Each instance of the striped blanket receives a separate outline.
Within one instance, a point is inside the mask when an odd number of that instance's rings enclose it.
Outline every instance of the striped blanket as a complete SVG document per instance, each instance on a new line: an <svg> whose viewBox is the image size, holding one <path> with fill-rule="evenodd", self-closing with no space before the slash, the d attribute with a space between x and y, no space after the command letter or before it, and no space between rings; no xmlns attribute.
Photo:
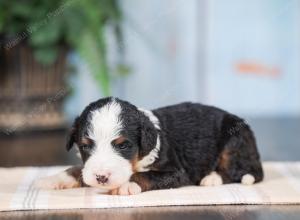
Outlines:
<svg viewBox="0 0 300 220"><path fill-rule="evenodd" d="M38 189L33 186L33 181L38 178L45 176L54 174L66 168L67 167L32 167L10 168L0 168L0 211L21 210L52 209L102 208L125 207L154 206L187 205L235 204L300 204L300 162L264 162L265 180L261 183L251 186L247 186L239 184L231 184L214 187L208 187L192 186L175 189L152 191L146 192L138 195L128 196L115 196L103 194L99 190L92 188L84 188L60 190L42 190Z"/></svg>

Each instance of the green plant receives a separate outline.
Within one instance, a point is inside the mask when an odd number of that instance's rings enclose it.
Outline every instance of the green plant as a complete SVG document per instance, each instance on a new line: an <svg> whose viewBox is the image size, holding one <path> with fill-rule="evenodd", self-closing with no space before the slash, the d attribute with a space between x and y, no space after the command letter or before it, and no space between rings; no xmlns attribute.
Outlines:
<svg viewBox="0 0 300 220"><path fill-rule="evenodd" d="M22 41L26 42L33 50L34 55L37 61L45 65L49 65L56 60L60 48L65 47L78 53L87 63L93 75L101 85L104 94L109 94L109 86L110 76L108 68L106 53L107 49L105 30L106 26L112 26L117 40L116 42L122 43L122 37L120 27L122 16L119 5L117 0L26 0L22 1L18 0L0 0L0 35L6 39L4 48L9 49ZM120 49L123 46L119 45Z"/></svg>

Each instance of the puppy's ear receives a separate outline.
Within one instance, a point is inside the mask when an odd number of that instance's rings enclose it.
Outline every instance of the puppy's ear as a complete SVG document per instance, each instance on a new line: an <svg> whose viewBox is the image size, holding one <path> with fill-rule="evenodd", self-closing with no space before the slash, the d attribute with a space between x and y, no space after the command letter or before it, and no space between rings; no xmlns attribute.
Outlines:
<svg viewBox="0 0 300 220"><path fill-rule="evenodd" d="M144 157L146 155L153 149L154 149L157 141L157 132L152 122L151 123L148 117L147 117L143 114L141 118L141 138L140 142L141 148L139 154L140 157Z"/></svg>
<svg viewBox="0 0 300 220"><path fill-rule="evenodd" d="M78 127L79 119L79 117L77 117L74 121L70 131L69 134L67 141L66 146L67 151L69 151L73 146L76 141L76 135Z"/></svg>

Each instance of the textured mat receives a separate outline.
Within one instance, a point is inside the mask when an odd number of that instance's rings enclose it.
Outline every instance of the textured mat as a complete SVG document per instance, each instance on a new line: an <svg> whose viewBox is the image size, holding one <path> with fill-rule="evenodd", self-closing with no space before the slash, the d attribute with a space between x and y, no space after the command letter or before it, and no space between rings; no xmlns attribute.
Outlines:
<svg viewBox="0 0 300 220"><path fill-rule="evenodd" d="M261 183L250 186L238 184L231 184L214 187L208 187L192 186L175 189L152 191L130 196L116 196L101 194L98 189L90 188L84 188L60 190L42 190L34 188L33 183L34 180L41 177L54 174L66 168L67 167L45 167L41 168L33 167L9 168L0 168L0 211L21 210L50 209L66 209L89 208L106 208L123 207L189 205L204 205L227 204L300 204L300 162L264 162L265 180Z"/></svg>

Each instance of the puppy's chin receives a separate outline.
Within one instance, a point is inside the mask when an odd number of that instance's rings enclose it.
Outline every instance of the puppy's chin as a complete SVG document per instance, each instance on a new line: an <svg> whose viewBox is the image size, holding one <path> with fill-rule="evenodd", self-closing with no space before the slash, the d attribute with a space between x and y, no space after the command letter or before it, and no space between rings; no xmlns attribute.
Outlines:
<svg viewBox="0 0 300 220"><path fill-rule="evenodd" d="M95 183L93 184L86 184L88 185L95 188L106 190L112 190L120 187L122 184L112 184L104 185Z"/></svg>
<svg viewBox="0 0 300 220"><path fill-rule="evenodd" d="M114 183L100 184L96 182L89 182L91 183L84 181L86 180L83 180L86 185L87 183L87 185L92 187L101 189L106 190L112 190L118 188L127 181L121 182L123 183Z"/></svg>

